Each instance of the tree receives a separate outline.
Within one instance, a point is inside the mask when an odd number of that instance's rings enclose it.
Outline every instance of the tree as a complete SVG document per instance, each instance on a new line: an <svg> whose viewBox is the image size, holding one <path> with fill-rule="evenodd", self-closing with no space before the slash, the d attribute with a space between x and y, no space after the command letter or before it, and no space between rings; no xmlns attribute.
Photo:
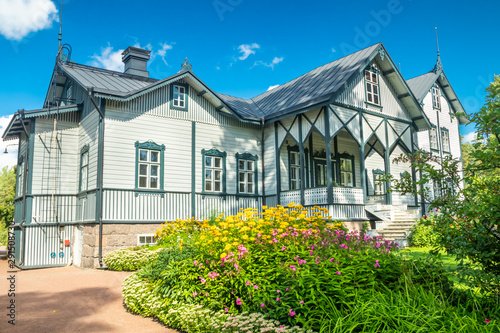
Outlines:
<svg viewBox="0 0 500 333"><path fill-rule="evenodd" d="M470 118L477 130L477 139L471 146L466 146L465 166L463 174L460 161L447 155L443 160L425 151L418 151L413 154L403 155L395 159L394 163L409 162L422 177L414 182L410 177L402 177L400 181L389 175L385 179L392 182L392 190L400 191L404 194L416 193L430 203L433 217L429 222L439 239L441 246L462 263L459 267L459 273L474 287L480 286L482 291L500 293L500 233L498 227L500 221L500 76L496 76L494 80L487 89L486 102L484 107ZM440 188L439 195L432 195L426 184L435 184ZM473 265L462 264L464 259L468 259Z"/></svg>
<svg viewBox="0 0 500 333"><path fill-rule="evenodd" d="M14 200L15 196L16 174L16 166L9 169L6 165L0 172L0 245L6 245L7 237L7 231L8 227L11 223L14 215Z"/></svg>

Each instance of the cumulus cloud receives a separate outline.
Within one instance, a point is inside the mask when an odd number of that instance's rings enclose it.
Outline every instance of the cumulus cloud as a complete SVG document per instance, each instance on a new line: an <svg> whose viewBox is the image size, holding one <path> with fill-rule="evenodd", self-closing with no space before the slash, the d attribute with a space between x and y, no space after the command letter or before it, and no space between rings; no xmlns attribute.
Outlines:
<svg viewBox="0 0 500 333"><path fill-rule="evenodd" d="M477 133L476 132L473 132L463 135L463 143L473 143L473 141L475 141L477 137Z"/></svg>
<svg viewBox="0 0 500 333"><path fill-rule="evenodd" d="M168 66L168 64L165 58L166 56L167 51L172 49L173 48L172 44L162 43L160 43L161 49L159 49L156 53L157 55L161 57L164 63Z"/></svg>
<svg viewBox="0 0 500 333"><path fill-rule="evenodd" d="M335 53L336 52L335 48L332 47L331 51L333 52L331 53Z"/></svg>
<svg viewBox="0 0 500 333"><path fill-rule="evenodd" d="M269 91L280 86L279 83L278 85L275 85L269 86L270 87L266 90Z"/></svg>
<svg viewBox="0 0 500 333"><path fill-rule="evenodd" d="M54 3L49 0L0 0L0 34L3 35L6 39L19 41L20 40L30 33L49 28L52 26L53 21L58 21L57 10Z"/></svg>
<svg viewBox="0 0 500 333"><path fill-rule="evenodd" d="M283 61L284 58L282 57L274 57L274 59L269 63L262 61L256 61L254 64L254 66L261 65L272 68L274 71L274 66L279 63Z"/></svg>
<svg viewBox="0 0 500 333"><path fill-rule="evenodd" d="M91 66L98 67L110 70L116 71L123 72L124 68L124 65L122 61L122 56L123 48L113 52L113 47L108 44L108 46L101 48L101 55L95 54L91 57L93 60L90 64Z"/></svg>
<svg viewBox="0 0 500 333"><path fill-rule="evenodd" d="M18 144L18 140L2 141L4 140L0 139L0 169L6 166L10 167L17 164ZM9 115L7 116L0 117L0 137L2 137L5 130L14 115ZM7 147L8 154L4 154L5 148ZM6 146L9 145L9 147Z"/></svg>
<svg viewBox="0 0 500 333"><path fill-rule="evenodd" d="M255 54L256 53L256 49L260 49L260 45L256 43L251 43L253 44L243 44L238 47L239 52L243 54L239 57L237 58L240 60L244 60L248 58L251 54Z"/></svg>

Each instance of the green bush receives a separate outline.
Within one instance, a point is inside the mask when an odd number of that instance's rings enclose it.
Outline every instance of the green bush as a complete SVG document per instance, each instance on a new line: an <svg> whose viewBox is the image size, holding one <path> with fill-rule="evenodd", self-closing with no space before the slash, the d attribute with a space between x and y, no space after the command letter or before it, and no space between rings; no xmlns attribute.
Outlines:
<svg viewBox="0 0 500 333"><path fill-rule="evenodd" d="M108 268L108 269L116 271L135 271L139 269L149 263L153 261L158 257L158 253L162 249L158 249L152 252L148 247L143 247L137 250L127 249L117 250L109 253L104 256L103 259Z"/></svg>
<svg viewBox="0 0 500 333"><path fill-rule="evenodd" d="M425 216L417 221L415 225L411 229L410 234L408 238L411 246L420 247L435 247L439 246L439 235L435 230L434 215L430 214L432 215Z"/></svg>

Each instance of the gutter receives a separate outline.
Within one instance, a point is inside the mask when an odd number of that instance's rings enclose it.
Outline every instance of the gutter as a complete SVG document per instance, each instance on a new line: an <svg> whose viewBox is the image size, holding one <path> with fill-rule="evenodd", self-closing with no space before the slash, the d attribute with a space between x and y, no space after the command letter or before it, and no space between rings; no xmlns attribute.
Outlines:
<svg viewBox="0 0 500 333"><path fill-rule="evenodd" d="M265 177L264 148L264 127L265 119L261 118L261 159L262 179L262 201L263 205L266 205L265 188Z"/></svg>
<svg viewBox="0 0 500 333"><path fill-rule="evenodd" d="M92 103L99 114L99 130L98 159L98 170L97 174L98 182L97 197L96 204L98 205L97 210L97 221L99 224L99 239L98 252L99 268L104 268L104 265L102 257L102 251L103 225L102 221L103 209L103 164L104 142L104 122L105 120L104 115L100 108L94 100L93 96L94 92L92 87L88 87L89 94L89 98ZM103 100L101 100L101 108L103 105Z"/></svg>
<svg viewBox="0 0 500 333"><path fill-rule="evenodd" d="M18 110L19 116L18 114L18 119L20 119L22 126L24 132L26 137L26 149L25 153L26 157L26 161L24 163L23 199L23 205L21 227L21 232L22 234L20 248L21 246L21 255L19 264L19 268L23 264L25 255L25 236L24 238L25 232L25 227L27 211L27 182L28 178L27 175L29 171L28 168L29 163L30 143L29 145L30 136L24 124L24 110Z"/></svg>

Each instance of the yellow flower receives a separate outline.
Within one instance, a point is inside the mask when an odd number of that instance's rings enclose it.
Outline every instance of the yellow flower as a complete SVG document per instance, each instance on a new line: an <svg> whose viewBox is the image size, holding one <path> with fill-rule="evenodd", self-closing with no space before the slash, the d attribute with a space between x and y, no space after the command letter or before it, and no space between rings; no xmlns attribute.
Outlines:
<svg viewBox="0 0 500 333"><path fill-rule="evenodd" d="M220 258L223 258L227 256L227 254L225 253L221 253Z"/></svg>
<svg viewBox="0 0 500 333"><path fill-rule="evenodd" d="M225 248L224 249L228 251L229 250L231 249L231 244L226 244Z"/></svg>
<svg viewBox="0 0 500 333"><path fill-rule="evenodd" d="M225 242L229 239L227 237L223 237L221 240L223 242Z"/></svg>
<svg viewBox="0 0 500 333"><path fill-rule="evenodd" d="M248 239L248 235L243 235L243 237L241 237L245 240Z"/></svg>

